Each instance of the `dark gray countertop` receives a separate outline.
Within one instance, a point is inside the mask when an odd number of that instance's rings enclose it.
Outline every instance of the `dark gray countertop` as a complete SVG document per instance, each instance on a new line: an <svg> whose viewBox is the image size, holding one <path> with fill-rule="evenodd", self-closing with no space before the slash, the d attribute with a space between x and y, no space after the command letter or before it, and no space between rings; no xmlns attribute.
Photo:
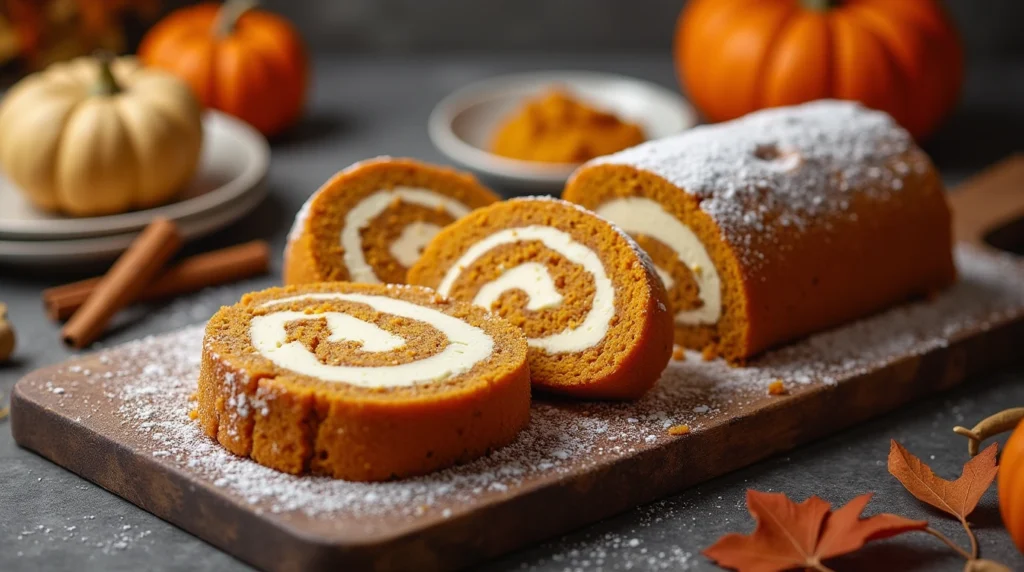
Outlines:
<svg viewBox="0 0 1024 572"><path fill-rule="evenodd" d="M956 522L920 505L887 473L885 463L891 437L899 440L946 478L956 477L966 457L964 441L949 431L954 424L971 424L1004 407L1024 405L1024 367L1018 367L883 417L875 421L557 539L486 564L485 569L597 570L644 569L706 570L715 568L699 553L723 533L753 528L743 502L746 488L785 493L798 501L814 493L838 505L867 490L877 493L867 512L886 511L928 520L965 546L967 540ZM424 123L432 107L444 95L470 81L499 73L537 69L594 69L620 72L675 87L673 71L667 57L630 56L593 58L547 56L482 58L318 60L314 90L306 119L292 134L274 143L268 199L247 218L187 248L187 252L198 252L255 238L267 238L279 254L294 212L308 195L337 170L365 157L386 154L444 161L428 140ZM14 444L7 423L0 424L0 570L243 570L247 566L201 541ZM1022 147L1020 135L1024 130L1024 63L989 64L971 69L962 107L928 147L950 184ZM14 362L0 367L0 389L6 394L25 372L72 356L58 341L58 327L44 318L38 291L76 276L33 275L22 270L0 267L0 299L8 304L19 342ZM271 275L122 313L98 348L204 321L220 304L233 303L243 292L277 284L280 256L275 256ZM833 561L837 570L961 570L964 564L952 552L927 535L915 534L870 546L857 555ZM973 517L984 555L1021 571L1024 560L1001 529L994 489L987 494Z"/></svg>

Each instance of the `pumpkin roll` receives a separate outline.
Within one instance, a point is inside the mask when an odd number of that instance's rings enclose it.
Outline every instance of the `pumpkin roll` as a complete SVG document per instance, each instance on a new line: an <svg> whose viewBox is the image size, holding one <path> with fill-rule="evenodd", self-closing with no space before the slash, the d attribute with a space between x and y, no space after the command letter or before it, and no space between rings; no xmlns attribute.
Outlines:
<svg viewBox="0 0 1024 572"><path fill-rule="evenodd" d="M531 380L536 388L582 397L619 399L638 397L655 384L672 354L672 321L664 288L651 263L635 241L608 222L575 205L555 199L525 198L511 200L480 209L442 230L409 272L410 283L433 287L443 296L466 301L490 310L522 328L527 337Z"/></svg>
<svg viewBox="0 0 1024 572"><path fill-rule="evenodd" d="M470 174L413 160L381 157L355 164L337 174L312 195L296 216L285 251L283 277L286 285L326 281L347 281L363 283L405 283L407 270L419 257L425 245L445 226L476 209L500 200L496 194L483 186Z"/></svg>
<svg viewBox="0 0 1024 572"><path fill-rule="evenodd" d="M632 234L653 259L668 290L674 314L677 343L738 363L768 348L880 311L886 307L945 288L957 278L952 255L951 217L940 178L927 156L890 116L849 102L824 101L763 111L729 122L695 129L594 160L576 170L562 197L595 211Z"/></svg>
<svg viewBox="0 0 1024 572"><path fill-rule="evenodd" d="M445 300L427 288L393 285L323 283L275 288L245 295L238 304L218 310L206 327L197 394L197 412L203 431L233 453L267 466L291 474L314 473L355 481L378 481L422 474L475 458L511 442L529 421L530 387L526 338L517 327L473 305Z"/></svg>

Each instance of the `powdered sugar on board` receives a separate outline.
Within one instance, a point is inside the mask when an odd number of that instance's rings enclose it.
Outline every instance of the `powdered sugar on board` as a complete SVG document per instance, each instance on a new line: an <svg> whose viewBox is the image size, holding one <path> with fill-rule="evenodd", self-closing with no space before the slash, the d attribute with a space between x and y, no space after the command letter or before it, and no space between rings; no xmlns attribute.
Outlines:
<svg viewBox="0 0 1024 572"><path fill-rule="evenodd" d="M958 253L962 282L934 300L908 305L768 354L747 368L737 369L697 359L671 363L657 388L636 403L583 403L538 399L533 407L531 423L515 443L480 460L430 475L396 482L365 484L314 477L293 477L232 455L204 435L188 414L193 405L188 399L195 389L203 330L194 326L166 336L141 340L61 368L58 379L33 378L34 392L50 396L67 415L86 426L96 428L112 424L128 430L132 449L230 494L239 503L247 503L259 511L331 521L367 522L366 527L384 527L421 518L449 518L476 506L512 495L520 485L536 486L688 436L672 436L668 429L685 423L693 435L714 424L729 409L781 398L767 395L767 384L779 378L795 393L822 383L841 383L848 377L884 366L894 360L940 347L985 325L1024 315L1024 271L1018 259L979 253L964 246ZM84 385L98 386L103 391L81 391Z"/></svg>

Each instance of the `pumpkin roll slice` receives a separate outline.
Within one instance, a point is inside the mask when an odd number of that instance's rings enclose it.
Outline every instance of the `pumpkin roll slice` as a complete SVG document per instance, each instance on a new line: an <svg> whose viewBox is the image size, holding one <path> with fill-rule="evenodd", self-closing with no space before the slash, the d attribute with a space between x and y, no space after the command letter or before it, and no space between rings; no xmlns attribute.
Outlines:
<svg viewBox="0 0 1024 572"><path fill-rule="evenodd" d="M471 175L457 171L412 160L381 157L355 164L336 175L311 196L299 212L290 233L284 260L284 283L291 284L330 281L347 281L363 283L405 283L407 270L419 257L426 244L445 226L476 209L500 200L496 194L483 186Z"/></svg>
<svg viewBox="0 0 1024 572"><path fill-rule="evenodd" d="M429 289L405 286L338 283L273 288L244 296L237 305L221 308L207 324L200 369L197 414L203 430L231 452L278 470L294 474L311 473L358 481L378 481L422 474L476 458L511 441L529 421L530 387L526 339L517 327L473 305L445 300Z"/></svg>
<svg viewBox="0 0 1024 572"><path fill-rule="evenodd" d="M762 111L731 122L703 127L597 159L576 170L562 196L596 212L630 232L652 257L672 299L677 343L738 363L768 348L874 313L894 304L944 288L956 280L952 254L951 217L940 179L929 159L888 115L848 102L826 101Z"/></svg>
<svg viewBox="0 0 1024 572"><path fill-rule="evenodd" d="M672 323L664 288L647 257L629 236L587 210L557 199L524 198L498 203L470 214L439 233L409 272L410 282L435 288L439 294L487 308L522 328L528 340L531 377L535 387L576 396L600 398L637 398L657 382L672 353Z"/></svg>

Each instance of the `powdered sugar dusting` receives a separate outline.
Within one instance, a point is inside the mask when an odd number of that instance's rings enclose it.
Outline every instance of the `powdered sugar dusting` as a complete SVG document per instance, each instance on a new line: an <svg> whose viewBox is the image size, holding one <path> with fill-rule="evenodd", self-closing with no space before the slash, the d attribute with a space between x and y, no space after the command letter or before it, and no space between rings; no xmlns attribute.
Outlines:
<svg viewBox="0 0 1024 572"><path fill-rule="evenodd" d="M883 366L901 358L941 347L976 329L1024 315L1024 274L1020 261L1008 256L994 256L964 247L957 252L962 281L933 301L910 304L773 352L745 368L733 369L719 361L705 362L695 358L671 363L656 389L635 403L580 403L558 400L535 399L530 425L513 444L471 463L418 478L371 484L283 474L231 454L204 435L188 415L197 378L203 329L194 326L160 338L148 338L62 368L59 384L54 379L30 378L34 386L24 389L48 395L76 421L103 433L104 423L128 428L131 448L161 463L196 476L205 486L223 489L240 503L289 519L296 515L326 522L355 522L371 531L427 519L452 518L483 503L500 502L524 486L537 487L691 435L726 421L723 416L739 407L754 407L773 399L765 390L770 382L780 378L796 393L827 383L841 383L851 376ZM669 427L688 425L689 435L670 436ZM97 385L102 391L81 391L83 385ZM65 391L53 397L54 387Z"/></svg>
<svg viewBox="0 0 1024 572"><path fill-rule="evenodd" d="M824 100L796 106L763 110L730 122L694 128L678 135L654 141L594 160L588 164L624 164L655 174L700 199L700 208L715 220L728 241L738 246L753 234L770 234L781 228L797 231L814 224L826 224L830 217L856 217L850 209L852 197L859 194L883 198L902 189L906 174L931 168L927 157L914 146L910 135L883 112L873 111L853 102Z"/></svg>
<svg viewBox="0 0 1024 572"><path fill-rule="evenodd" d="M596 570L642 570L646 571L669 570L679 572L699 567L706 562L686 548L688 535L701 525L701 520L682 519L679 505L664 501L660 501L638 508L634 513L636 526L626 530L608 530L614 526L606 525L583 530L569 537L550 542L525 556L531 569L538 568L575 571ZM690 512L696 512L696 507L684 507ZM711 513L709 517L721 517L720 513Z"/></svg>
<svg viewBox="0 0 1024 572"><path fill-rule="evenodd" d="M153 541L147 538L152 534L151 530L138 528L129 524L111 524L112 531L99 536L90 536L80 531L78 525L47 526L40 524L32 528L23 528L15 538L24 545L29 552L36 556L42 547L52 546L58 543L75 543L89 546L106 555L118 553L131 549L138 544L150 545ZM82 521L96 520L95 514L81 517ZM24 554L23 550L16 553L21 558Z"/></svg>
<svg viewBox="0 0 1024 572"><path fill-rule="evenodd" d="M161 362L160 374L150 375L144 371L125 371L116 377L121 382L119 413L123 421L154 440L152 455L203 476L216 487L229 489L247 502L272 512L301 511L308 515L324 515L342 512L358 515L392 513L409 517L422 516L443 499L447 504L504 494L527 474L545 472L555 477L568 471L571 460L576 461L595 453L621 453L630 448L627 444L643 440L632 432L619 434L623 443L606 446L596 438L608 431L608 421L586 415L567 415L561 406L540 404L533 409L530 427L512 445L498 451L486 459L424 477L399 482L368 484L342 481L321 477L294 477L232 455L201 433L196 423L187 417L198 371L198 357L204 331L199 327L191 327L157 340L150 339L120 347L124 359Z"/></svg>

